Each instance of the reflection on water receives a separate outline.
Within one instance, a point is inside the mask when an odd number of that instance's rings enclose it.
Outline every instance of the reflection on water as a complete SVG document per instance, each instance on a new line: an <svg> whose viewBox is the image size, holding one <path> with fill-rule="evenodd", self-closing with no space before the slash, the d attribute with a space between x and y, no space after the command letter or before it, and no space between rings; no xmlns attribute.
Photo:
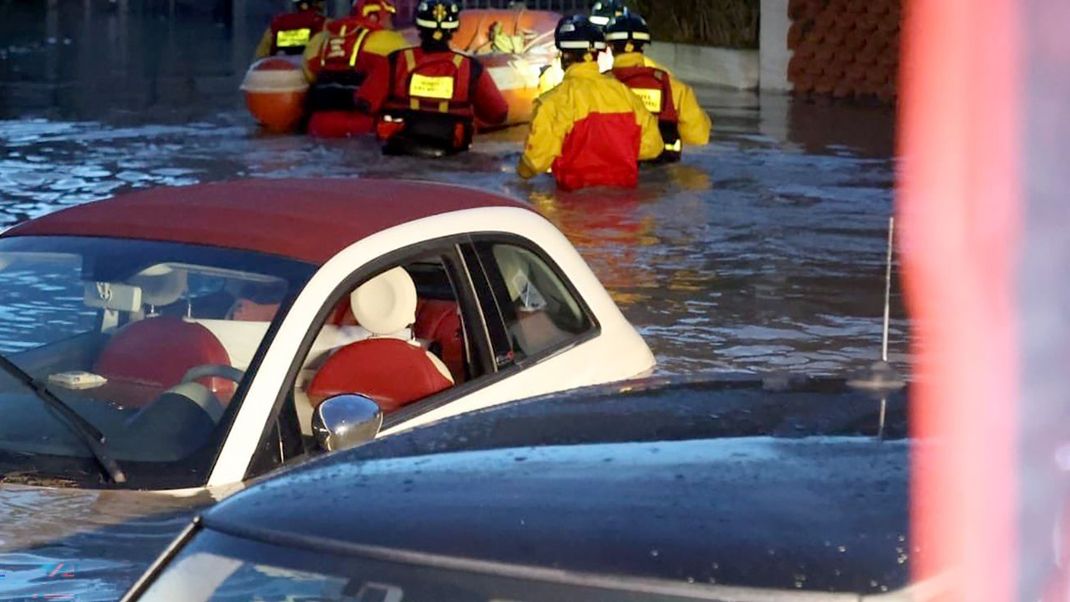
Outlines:
<svg viewBox="0 0 1070 602"><path fill-rule="evenodd" d="M522 183L511 172L521 150L522 129L508 130L480 138L472 154L436 162L381 157L373 140L317 141L295 136L269 136L259 133L244 111L236 88L265 21L268 3L108 0L0 1L0 228L70 205L137 188L244 177L370 175L430 179L477 186L526 199L566 232L655 350L663 373L716 369L836 373L868 364L879 355L886 227L895 164L891 157L892 113L887 109L794 103L785 97L698 90L715 123L715 142L705 149L689 149L682 165L645 169L638 190L558 193L548 178ZM77 559L85 539L2 558L3 588L22 594L42 592L44 567ZM134 541L158 549L183 521L167 521L100 536L102 551ZM891 358L902 366L906 350L906 324L896 295L893 307ZM90 595L100 585L94 579L116 567L100 560L84 564L86 580L73 590ZM98 510L71 513L59 507L51 519L99 524ZM0 515L11 525L12 508L0 506ZM141 569L120 563L131 577Z"/></svg>
<svg viewBox="0 0 1070 602"><path fill-rule="evenodd" d="M52 599L56 600L101 601L118 599L149 563L188 522L195 509L210 502L205 497L179 498L129 491L111 492L33 488L4 484L0 493L0 575L0 600Z"/></svg>
<svg viewBox="0 0 1070 602"><path fill-rule="evenodd" d="M24 266L5 266L5 261L0 257L0 344L0 353L9 358L13 353L53 343L74 333L88 331L94 326L97 318L95 310L85 305L80 284L81 268L79 258L71 255L66 261L50 262L29 262Z"/></svg>

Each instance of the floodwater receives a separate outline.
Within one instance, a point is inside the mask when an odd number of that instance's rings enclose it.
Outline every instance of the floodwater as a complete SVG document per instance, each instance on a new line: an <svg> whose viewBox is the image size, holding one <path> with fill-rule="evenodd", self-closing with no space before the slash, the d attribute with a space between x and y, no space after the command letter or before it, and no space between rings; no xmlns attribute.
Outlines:
<svg viewBox="0 0 1070 602"><path fill-rule="evenodd" d="M439 180L473 185L525 198L566 231L656 352L663 372L676 374L704 370L789 370L829 374L866 365L880 355L887 219L891 211L893 115L891 109L813 105L780 97L702 89L699 96L715 121L714 142L709 147L689 150L682 165L645 170L639 190L558 194L549 178L523 184L513 173L524 132L520 127L480 139L469 156L439 162L381 157L372 140L318 141L303 137L262 135L245 112L237 88L263 24L263 15L227 16L220 10L199 12L162 2L145 3L153 9L99 1L0 2L0 225L8 225L69 205L106 197L129 189L245 177L373 175ZM893 359L903 364L907 331L897 303L890 337Z"/></svg>
<svg viewBox="0 0 1070 602"><path fill-rule="evenodd" d="M699 88L699 97L714 119L714 142L706 148L688 149L682 164L645 170L638 190L558 193L549 178L523 183L513 173L525 132L520 127L479 138L469 155L441 161L381 157L372 140L326 141L262 134L246 113L237 88L266 19L262 9L214 2L111 0L0 0L0 228L64 207L135 189L246 177L391 176L461 183L525 198L568 234L656 353L662 374L686 374L715 370L841 374L867 366L880 356L886 244L895 169L893 146L894 115L892 109L797 102L782 96ZM908 339L897 286L893 286L890 350L892 362L905 371ZM167 535L149 528L145 544L159 550ZM77 599L114 598L116 594L85 587ZM285 232L279 236L305 236L313 233Z"/></svg>

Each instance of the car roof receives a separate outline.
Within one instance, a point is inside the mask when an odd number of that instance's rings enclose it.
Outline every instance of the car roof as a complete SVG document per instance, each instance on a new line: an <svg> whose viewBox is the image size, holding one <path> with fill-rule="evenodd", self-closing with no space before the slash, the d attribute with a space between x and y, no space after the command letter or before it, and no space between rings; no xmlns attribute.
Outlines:
<svg viewBox="0 0 1070 602"><path fill-rule="evenodd" d="M387 438L291 470L222 502L204 516L206 526L226 533L316 549L327 541L333 550L363 546L579 572L746 587L870 593L897 589L908 584L908 457L905 396L899 393L886 400L886 438L876 438L881 401L848 390L841 381L813 382L791 390L773 390L754 380L609 390L553 396L500 406Z"/></svg>
<svg viewBox="0 0 1070 602"><path fill-rule="evenodd" d="M69 208L30 221L8 230L3 236L60 235L93 236L168 241L239 249L279 255L319 264L355 242L386 229L426 217L459 210L490 207L532 208L522 203L490 192L440 183L363 178L322 178L318 179L254 179L149 189Z"/></svg>

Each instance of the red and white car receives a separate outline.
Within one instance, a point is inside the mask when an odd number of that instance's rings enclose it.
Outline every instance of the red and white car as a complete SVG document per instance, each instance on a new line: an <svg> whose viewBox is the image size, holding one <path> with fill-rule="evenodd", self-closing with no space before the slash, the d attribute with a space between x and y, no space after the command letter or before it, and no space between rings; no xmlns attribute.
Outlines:
<svg viewBox="0 0 1070 602"><path fill-rule="evenodd" d="M149 190L67 209L8 229L0 238L0 365L10 379L0 374L0 474L17 483L19 475L64 480L69 486L178 491L233 485L316 452L312 409L329 397L358 392L377 402L384 416L383 434L520 398L638 376L652 369L654 356L565 237L527 205L491 193L449 185L368 179L254 180Z"/></svg>

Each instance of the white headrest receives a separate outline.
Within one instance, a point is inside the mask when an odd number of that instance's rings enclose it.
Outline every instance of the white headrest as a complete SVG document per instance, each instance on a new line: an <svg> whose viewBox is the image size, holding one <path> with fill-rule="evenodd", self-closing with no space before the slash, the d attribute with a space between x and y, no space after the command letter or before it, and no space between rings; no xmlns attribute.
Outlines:
<svg viewBox="0 0 1070 602"><path fill-rule="evenodd" d="M142 292L142 301L145 305L158 306L163 306L171 304L179 300L187 289L187 274L185 270L171 268L164 266L153 266L143 271L128 280L130 284L140 287Z"/></svg>
<svg viewBox="0 0 1070 602"><path fill-rule="evenodd" d="M367 281L351 293L350 299L352 312L359 325L376 335L381 336L393 334L414 324L418 300L416 289L411 277L404 268L396 267Z"/></svg>

